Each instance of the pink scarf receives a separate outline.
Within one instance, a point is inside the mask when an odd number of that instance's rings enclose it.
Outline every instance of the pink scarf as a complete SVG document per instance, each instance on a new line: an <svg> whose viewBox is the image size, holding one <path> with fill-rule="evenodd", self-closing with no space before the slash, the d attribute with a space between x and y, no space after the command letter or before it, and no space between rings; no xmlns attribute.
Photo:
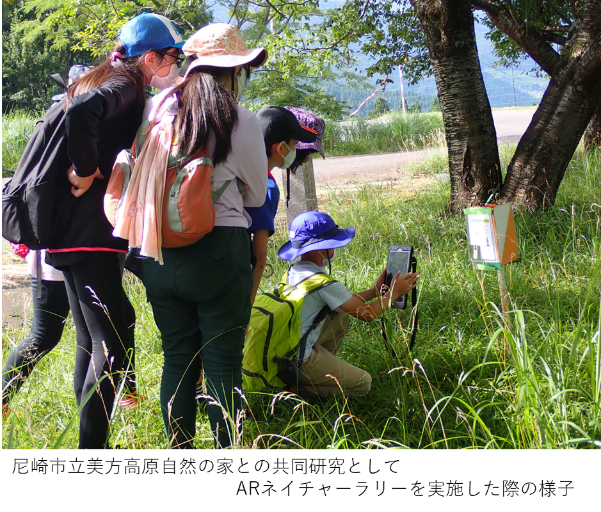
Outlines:
<svg viewBox="0 0 601 512"><path fill-rule="evenodd" d="M140 255L154 258L163 265L161 230L163 201L168 159L170 152L173 133L172 123L174 115L166 115L156 124L152 128L131 170L131 178L124 197L115 213L115 227L113 231L113 236L128 239L130 248L140 248Z"/></svg>

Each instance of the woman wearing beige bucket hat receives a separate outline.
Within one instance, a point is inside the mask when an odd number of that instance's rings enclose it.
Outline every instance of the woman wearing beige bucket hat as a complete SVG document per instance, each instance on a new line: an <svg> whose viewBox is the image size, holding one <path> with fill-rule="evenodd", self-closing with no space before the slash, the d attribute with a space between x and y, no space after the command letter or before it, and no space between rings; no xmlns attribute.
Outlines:
<svg viewBox="0 0 601 512"><path fill-rule="evenodd" d="M216 192L225 184L225 190L214 204L216 219L214 229L193 244L177 248L162 248L163 266L151 258L142 259L141 274L161 337L165 358L161 386L161 408L170 447L192 448L195 435L196 406L196 384L203 365L208 399L208 414L217 447L226 447L238 441L240 400L242 354L246 327L250 319L252 281L251 248L247 230L251 221L244 210L244 206L261 206L265 200L267 183L267 164L260 123L253 113L236 104L252 69L263 65L268 55L264 49L247 50L239 30L230 24L215 23L204 27L193 35L182 48L188 59L180 74L184 79L179 85L156 96L149 102L138 137L145 137L151 127L173 115L173 134L169 161L180 161L206 147L213 163L212 188Z"/></svg>

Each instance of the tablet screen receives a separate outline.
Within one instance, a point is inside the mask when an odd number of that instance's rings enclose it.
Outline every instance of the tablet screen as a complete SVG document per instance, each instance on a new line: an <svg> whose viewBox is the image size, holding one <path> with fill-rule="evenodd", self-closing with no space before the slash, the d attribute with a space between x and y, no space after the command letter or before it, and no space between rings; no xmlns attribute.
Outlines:
<svg viewBox="0 0 601 512"><path fill-rule="evenodd" d="M387 274L390 274L391 279L400 269L401 273L401 276L407 273L410 268L410 251L398 251L390 252L388 256Z"/></svg>

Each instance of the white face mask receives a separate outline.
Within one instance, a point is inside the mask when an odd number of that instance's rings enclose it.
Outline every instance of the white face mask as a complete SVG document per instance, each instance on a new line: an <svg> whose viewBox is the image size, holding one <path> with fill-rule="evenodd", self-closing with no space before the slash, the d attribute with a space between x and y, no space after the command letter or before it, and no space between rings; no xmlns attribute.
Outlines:
<svg viewBox="0 0 601 512"><path fill-rule="evenodd" d="M247 83L247 78L246 69L242 68L238 74L236 75L237 85L237 98L238 100L241 96L246 87Z"/></svg>
<svg viewBox="0 0 601 512"><path fill-rule="evenodd" d="M285 141L284 144L288 150L289 152L286 156L280 155L282 156L284 160L283 164L279 167L282 169L286 169L290 167L294 161L296 157L296 147L294 150L290 150L290 149Z"/></svg>
<svg viewBox="0 0 601 512"><path fill-rule="evenodd" d="M150 82L150 86L154 87L161 90L175 85L175 81L179 74L179 69L176 63L174 63L170 66L170 70L167 76L163 77L160 77L155 73Z"/></svg>

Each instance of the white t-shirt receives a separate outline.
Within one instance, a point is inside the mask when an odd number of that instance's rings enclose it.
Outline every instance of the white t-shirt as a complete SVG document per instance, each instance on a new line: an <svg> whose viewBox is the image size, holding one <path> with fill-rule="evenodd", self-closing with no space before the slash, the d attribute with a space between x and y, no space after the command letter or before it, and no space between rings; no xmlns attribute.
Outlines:
<svg viewBox="0 0 601 512"><path fill-rule="evenodd" d="M327 305L333 311L352 298L352 294L347 289L344 285L336 280L327 286L311 293L305 297L300 314L301 326L300 334L301 338L312 324L319 312ZM301 261L292 265L288 273L287 284L294 285L318 272L324 273L323 268L311 262ZM325 318L319 325L315 327L308 336L305 349L304 360L311 356L312 348L319 336Z"/></svg>
<svg viewBox="0 0 601 512"><path fill-rule="evenodd" d="M249 228L252 222L244 207L261 207L265 201L267 190L267 170L268 165L261 125L254 113L242 106L238 106L238 121L233 130L231 136L232 149L225 161L214 167L212 175L212 190L217 191L227 179L232 181L214 205L216 217L215 225ZM154 96L146 105L141 126L138 131L138 141L147 131L151 120L158 116L169 115L176 115L178 111L176 98L173 96L166 101L159 114L157 109L165 96L169 94L171 87ZM246 185L245 195L241 196L236 178L240 178ZM209 139L209 155L213 153L215 145L214 135L210 134Z"/></svg>

